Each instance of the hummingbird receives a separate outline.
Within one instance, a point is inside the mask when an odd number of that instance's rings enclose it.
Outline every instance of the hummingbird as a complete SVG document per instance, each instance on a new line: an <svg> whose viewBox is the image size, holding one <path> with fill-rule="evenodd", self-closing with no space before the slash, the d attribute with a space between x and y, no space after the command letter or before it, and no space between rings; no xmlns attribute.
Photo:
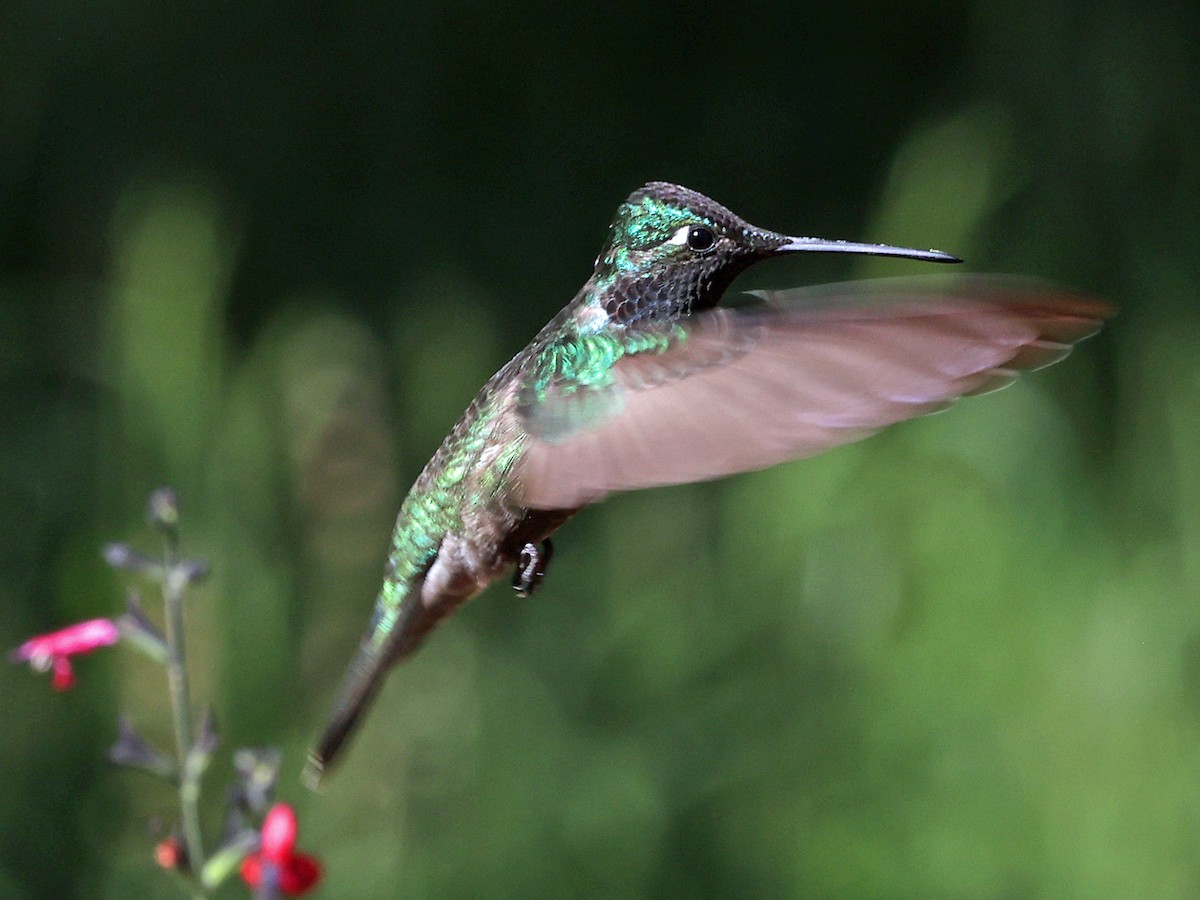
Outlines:
<svg viewBox="0 0 1200 900"><path fill-rule="evenodd" d="M511 570L515 592L526 597L541 585L553 552L550 535L579 510L613 492L711 479L807 457L868 435L889 424L944 408L961 396L985 393L1065 356L1075 342L1097 331L1110 310L1100 302L1034 282L985 275L960 279L886 279L755 294L745 305L721 306L726 290L739 274L759 261L804 252L864 254L952 264L961 261L947 252L786 235L755 227L712 199L679 185L654 181L633 192L619 207L590 276L572 300L510 361L485 384L415 481L399 512L381 589L327 726L310 753L304 779L315 788L347 744L393 666L410 655L441 620Z"/></svg>

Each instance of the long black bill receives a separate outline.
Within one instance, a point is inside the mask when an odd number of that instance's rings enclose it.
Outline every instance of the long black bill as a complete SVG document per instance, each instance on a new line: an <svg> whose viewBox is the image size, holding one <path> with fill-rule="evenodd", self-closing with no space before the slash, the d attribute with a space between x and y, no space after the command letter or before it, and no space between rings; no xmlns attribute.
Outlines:
<svg viewBox="0 0 1200 900"><path fill-rule="evenodd" d="M803 237L788 237L786 243L775 249L773 253L785 253L806 251L813 252L833 252L905 258L944 263L959 263L963 261L957 257L937 250L923 250L887 245Z"/></svg>

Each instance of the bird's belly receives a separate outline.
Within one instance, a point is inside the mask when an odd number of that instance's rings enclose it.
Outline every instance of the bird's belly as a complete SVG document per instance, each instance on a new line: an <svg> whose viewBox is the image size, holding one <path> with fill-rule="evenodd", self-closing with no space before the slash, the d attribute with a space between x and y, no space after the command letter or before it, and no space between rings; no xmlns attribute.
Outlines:
<svg viewBox="0 0 1200 900"><path fill-rule="evenodd" d="M461 537L451 534L445 537L440 547L436 558L425 577L421 592L421 602L430 611L444 614L454 607L482 591L501 573L495 553L482 552L475 544Z"/></svg>

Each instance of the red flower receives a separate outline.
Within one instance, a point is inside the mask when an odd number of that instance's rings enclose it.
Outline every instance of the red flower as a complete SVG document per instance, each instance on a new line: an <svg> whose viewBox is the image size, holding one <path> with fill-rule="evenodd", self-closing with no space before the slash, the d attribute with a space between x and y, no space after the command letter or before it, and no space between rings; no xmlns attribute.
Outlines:
<svg viewBox="0 0 1200 900"><path fill-rule="evenodd" d="M55 632L31 638L10 654L10 659L15 662L28 662L37 671L52 670L52 687L60 691L70 688L74 683L74 677L69 658L81 654L116 643L120 636L117 625L109 619L99 618L78 623Z"/></svg>
<svg viewBox="0 0 1200 900"><path fill-rule="evenodd" d="M299 896L315 886L321 875L320 863L313 857L294 852L298 824L291 805L280 803L271 808L264 820L261 832L260 850L243 859L240 871L242 878L251 888L258 889L265 877L275 878L280 891L288 896Z"/></svg>
<svg viewBox="0 0 1200 900"><path fill-rule="evenodd" d="M170 870L185 870L187 866L186 853L181 841L176 837L172 836L161 841L154 848L154 859L160 867Z"/></svg>

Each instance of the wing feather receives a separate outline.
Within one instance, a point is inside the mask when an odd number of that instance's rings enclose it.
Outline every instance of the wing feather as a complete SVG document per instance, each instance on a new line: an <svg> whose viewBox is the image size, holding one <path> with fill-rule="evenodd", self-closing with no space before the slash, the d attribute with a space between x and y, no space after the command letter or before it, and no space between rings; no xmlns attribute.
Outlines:
<svg viewBox="0 0 1200 900"><path fill-rule="evenodd" d="M526 446L515 468L520 503L533 508L576 508L615 491L711 479L805 457L864 437L889 424L943 408L959 397L983 393L1011 382L1018 372L1045 366L1065 357L1073 343L1095 332L1110 312L1104 304L1041 285L1004 279L974 278L851 284L762 295L763 303L746 308L710 310L675 323L677 338L652 351L627 354L614 362L612 378L589 387L552 383L533 408L525 410ZM553 430L537 428L542 421L557 423Z"/></svg>

